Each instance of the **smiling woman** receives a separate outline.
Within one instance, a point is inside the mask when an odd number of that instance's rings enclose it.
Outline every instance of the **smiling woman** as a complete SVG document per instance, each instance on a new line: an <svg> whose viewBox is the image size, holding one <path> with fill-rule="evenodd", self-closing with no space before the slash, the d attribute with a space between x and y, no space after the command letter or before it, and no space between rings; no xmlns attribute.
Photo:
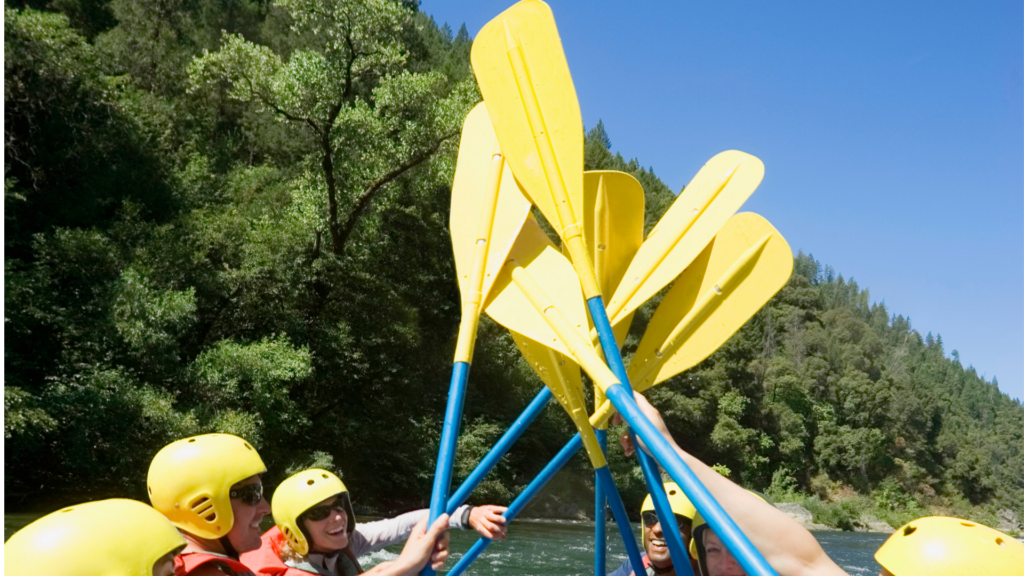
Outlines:
<svg viewBox="0 0 1024 576"><path fill-rule="evenodd" d="M406 540L401 554L396 560L376 565L365 573L377 575L413 575L430 563L435 570L441 568L449 553L447 527L462 529L470 526L489 538L504 538L504 522L500 515L505 509L496 506L460 507L450 521L446 514L427 529L427 510L420 510L389 519L357 525L347 488L338 476L326 470L310 469L291 476L279 485L273 496L272 508L276 526L266 532L258 549L243 555L242 561L263 576L304 576L311 574L334 576L351 576L364 573L358 557Z"/></svg>

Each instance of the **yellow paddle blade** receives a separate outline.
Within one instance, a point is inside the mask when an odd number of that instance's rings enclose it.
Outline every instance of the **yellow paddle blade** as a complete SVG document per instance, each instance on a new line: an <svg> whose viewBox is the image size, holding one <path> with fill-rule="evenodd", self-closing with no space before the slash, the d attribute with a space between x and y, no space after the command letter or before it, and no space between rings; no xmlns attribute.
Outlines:
<svg viewBox="0 0 1024 576"><path fill-rule="evenodd" d="M582 334L586 334L587 322L587 313L579 282L572 265L560 254L534 219L530 216L524 224L519 236L508 254L506 262L514 262L523 267L532 277L542 280L546 292L574 329ZM484 306L484 311L497 322L510 330L551 348L568 357L573 357L572 353L557 335L548 322L512 280L513 265L506 265L502 269Z"/></svg>
<svg viewBox="0 0 1024 576"><path fill-rule="evenodd" d="M583 165L583 129L579 106L552 12L546 3L537 0L524 0L514 5L485 25L473 42L471 62L485 102L493 120L496 133L515 175L532 201L561 236L575 220L563 222L559 215L558 202L567 202L572 216L583 203L582 169Z"/></svg>
<svg viewBox="0 0 1024 576"><path fill-rule="evenodd" d="M751 213L740 213L729 219L712 241L678 278L659 306L650 322L627 371L634 389L642 391L698 364L722 345L777 293L786 283L792 274L793 260L791 249L779 232L764 217Z"/></svg>
<svg viewBox="0 0 1024 576"><path fill-rule="evenodd" d="M470 112L464 123L452 191L450 214L450 230L460 291L465 305L468 296L479 292L481 303L485 300L529 212L531 204L521 192L501 152L485 105L481 102ZM475 285L472 276L474 254L481 245L486 248L485 259L486 264L480 285Z"/></svg>
<svg viewBox="0 0 1024 576"><path fill-rule="evenodd" d="M598 446L587 412L579 364L564 355L513 331L512 337L526 360L557 399L563 408L569 415L583 438L592 461L596 468L605 464L604 458Z"/></svg>
<svg viewBox="0 0 1024 576"><path fill-rule="evenodd" d="M580 215L582 220L584 243L587 248L602 294L612 294L620 282L630 262L643 242L645 200L642 185L632 176L620 171L603 170L584 172L584 186L583 209ZM620 318L618 323L613 325L613 330L620 347L624 341L629 329L632 313ZM567 248L563 244L563 253L572 260Z"/></svg>
<svg viewBox="0 0 1024 576"><path fill-rule="evenodd" d="M651 232L632 260L623 279L607 305L610 320L614 326L618 319L633 311L671 282L701 253L718 231L756 189L764 176L764 165L758 158L739 151L726 151L717 155L707 162L680 195Z"/></svg>

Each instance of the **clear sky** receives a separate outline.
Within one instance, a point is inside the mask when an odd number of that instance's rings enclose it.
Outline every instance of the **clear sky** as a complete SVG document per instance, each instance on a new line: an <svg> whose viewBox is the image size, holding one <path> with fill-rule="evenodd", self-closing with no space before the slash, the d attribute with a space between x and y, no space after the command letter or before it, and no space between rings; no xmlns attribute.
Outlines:
<svg viewBox="0 0 1024 576"><path fill-rule="evenodd" d="M1024 23L1021 1L789 2L551 1L587 128L603 119L614 150L651 168L674 190L680 190L710 156L735 148L759 156L767 167L763 183L743 209L761 213L784 234L795 251L801 249L870 290L871 301L884 301L890 312L908 316L918 332L941 334L947 355L956 349L965 365L971 365L1011 396L1024 399ZM464 22L471 35L514 2L486 0L423 0L420 9L456 30Z"/></svg>

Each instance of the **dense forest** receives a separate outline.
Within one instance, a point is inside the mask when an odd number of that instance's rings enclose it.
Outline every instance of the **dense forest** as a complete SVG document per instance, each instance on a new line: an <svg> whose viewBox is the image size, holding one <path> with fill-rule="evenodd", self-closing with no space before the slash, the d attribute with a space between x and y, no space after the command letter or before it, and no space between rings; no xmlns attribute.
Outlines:
<svg viewBox="0 0 1024 576"><path fill-rule="evenodd" d="M218 431L240 434L258 447L269 467L268 485L313 464L339 471L363 510L388 512L428 502L458 321L459 299L447 226L449 198L461 120L480 97L469 68L469 32L438 25L411 0L41 0L7 3L5 11L5 498L8 509L50 509L63 502L112 495L143 497L148 462L164 443L191 434ZM995 526L998 511L1008 509L1024 520L1024 407L945 350L940 336L921 333L850 280L800 252L790 283L717 353L697 367L648 392L682 445L736 480L772 495L881 515L893 522L931 510L970 516ZM541 386L504 330L484 319L471 377L455 480L463 478ZM477 501L508 502L574 433L573 425L553 403L474 495ZM619 169L636 175L646 190L648 231L676 196L649 170L612 152L609 137L600 123L586 134L586 169ZM533 513L575 515L592 511L592 477L580 456L546 490ZM636 510L645 490L637 468L613 445L610 462L629 508ZM628 359L641 334L631 333L624 352Z"/></svg>

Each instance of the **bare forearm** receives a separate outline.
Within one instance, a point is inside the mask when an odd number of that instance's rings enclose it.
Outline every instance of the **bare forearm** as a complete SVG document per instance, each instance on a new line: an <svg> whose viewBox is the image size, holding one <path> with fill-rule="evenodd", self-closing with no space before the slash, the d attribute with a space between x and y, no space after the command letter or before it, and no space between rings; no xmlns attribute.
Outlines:
<svg viewBox="0 0 1024 576"><path fill-rule="evenodd" d="M813 535L788 515L737 485L682 449L669 437L672 446L712 495L777 572L782 576L828 575L844 573L825 553Z"/></svg>
<svg viewBox="0 0 1024 576"><path fill-rule="evenodd" d="M731 481L680 448L668 431L659 413L641 395L635 394L639 406L700 481L780 576L828 576L846 574L825 553L812 534L789 516Z"/></svg>

